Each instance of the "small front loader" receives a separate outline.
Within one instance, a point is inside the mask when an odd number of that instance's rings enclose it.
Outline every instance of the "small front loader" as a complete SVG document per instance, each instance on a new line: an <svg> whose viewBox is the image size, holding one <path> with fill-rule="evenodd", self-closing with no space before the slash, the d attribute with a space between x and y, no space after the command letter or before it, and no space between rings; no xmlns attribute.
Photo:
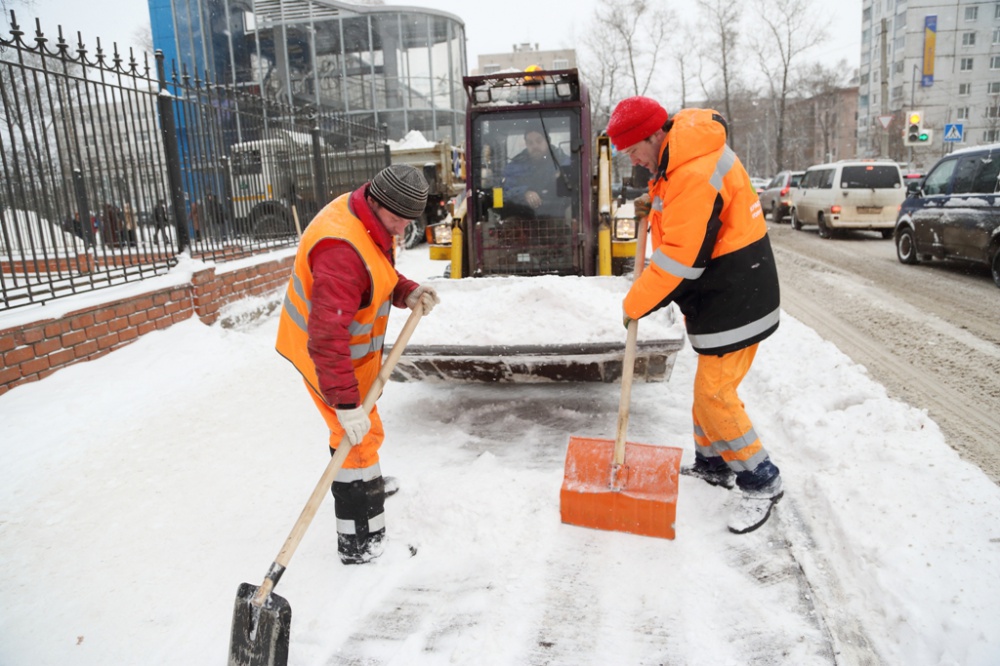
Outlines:
<svg viewBox="0 0 1000 666"><path fill-rule="evenodd" d="M447 272L452 279L502 277L528 281L540 276L622 276L632 271L636 252L636 222L630 217L617 217L611 182L611 146L607 136L592 137L588 92L575 69L546 71L536 69L463 78L467 98L465 163L466 189L448 221L430 227L430 258L449 261ZM503 382L590 381L614 382L620 379L624 340L593 342L583 332L580 340L555 339L539 344L469 344L468 339L437 340L430 344L413 344L402 357L393 378L401 380L428 379ZM682 331L661 339L639 340L636 358L636 379L648 381L668 380L676 353L684 343ZM614 310L596 313L595 317L621 319ZM510 288L510 281L497 281L497 289ZM629 283L622 277L622 297ZM490 292L479 290L485 299Z"/></svg>

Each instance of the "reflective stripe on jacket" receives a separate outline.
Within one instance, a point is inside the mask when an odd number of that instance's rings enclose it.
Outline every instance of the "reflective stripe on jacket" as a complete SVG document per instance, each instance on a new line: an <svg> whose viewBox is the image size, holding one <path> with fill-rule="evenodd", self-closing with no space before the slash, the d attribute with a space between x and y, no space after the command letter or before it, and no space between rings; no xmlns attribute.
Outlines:
<svg viewBox="0 0 1000 666"><path fill-rule="evenodd" d="M336 238L347 242L358 252L370 277L372 286L370 303L362 303L348 329L350 336L350 357L362 397L366 394L376 377L381 366L382 350L393 292L399 278L394 267L368 234L361 220L352 214L348 206L349 195L342 195L326 206L307 227L300 241L279 321L276 349L280 354L293 363L316 395L323 399L315 366L308 352L308 330L313 288L313 277L309 267L309 255L318 242L328 238Z"/></svg>
<svg viewBox="0 0 1000 666"><path fill-rule="evenodd" d="M677 112L661 149L659 169L650 183L652 256L648 265L630 289L623 304L626 315L634 320L675 301L685 316L687 332L694 350L703 354L723 354L750 346L769 336L779 325L779 289L776 269L759 200L738 157L726 144L726 126L721 116L711 109L687 109Z"/></svg>

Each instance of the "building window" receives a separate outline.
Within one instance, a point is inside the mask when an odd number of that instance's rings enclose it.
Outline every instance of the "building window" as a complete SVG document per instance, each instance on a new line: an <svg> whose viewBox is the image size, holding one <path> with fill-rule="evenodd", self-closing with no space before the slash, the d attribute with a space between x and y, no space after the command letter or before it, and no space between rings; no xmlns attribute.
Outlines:
<svg viewBox="0 0 1000 666"><path fill-rule="evenodd" d="M966 32L962 34L962 46L966 47L970 47L975 45L976 41L976 32Z"/></svg>
<svg viewBox="0 0 1000 666"><path fill-rule="evenodd" d="M859 98L859 106L861 107L865 107L869 106L869 96L867 95L861 95Z"/></svg>
<svg viewBox="0 0 1000 666"><path fill-rule="evenodd" d="M566 59L553 59L553 69L558 70L565 69L569 69L569 61Z"/></svg>
<svg viewBox="0 0 1000 666"><path fill-rule="evenodd" d="M995 4L994 18L996 19L1000 19L1000 3Z"/></svg>
<svg viewBox="0 0 1000 666"><path fill-rule="evenodd" d="M992 44L1000 44L1000 28L994 28L992 35ZM996 6L1000 7L1000 5Z"/></svg>
<svg viewBox="0 0 1000 666"><path fill-rule="evenodd" d="M990 62L990 68L995 70L996 69L1000 69L1000 56L992 56Z"/></svg>
<svg viewBox="0 0 1000 666"><path fill-rule="evenodd" d="M983 134L983 143L990 143L997 142L1000 138L1000 129L991 129L989 130L985 130Z"/></svg>
<svg viewBox="0 0 1000 666"><path fill-rule="evenodd" d="M973 68L973 58L961 58L960 69L962 71L971 71Z"/></svg>
<svg viewBox="0 0 1000 666"><path fill-rule="evenodd" d="M1000 82L990 82L988 85L988 94L1000 94Z"/></svg>
<svg viewBox="0 0 1000 666"><path fill-rule="evenodd" d="M970 107L961 107L957 109L957 119L961 120L970 118Z"/></svg>
<svg viewBox="0 0 1000 666"><path fill-rule="evenodd" d="M978 6L965 6L964 17L965 21L969 22L978 20Z"/></svg>
<svg viewBox="0 0 1000 666"><path fill-rule="evenodd" d="M500 71L500 64L485 64L483 67L483 74L490 74L495 73Z"/></svg>
<svg viewBox="0 0 1000 666"><path fill-rule="evenodd" d="M958 93L961 96L967 96L971 94L971 90L972 84L970 83L960 83Z"/></svg>
<svg viewBox="0 0 1000 666"><path fill-rule="evenodd" d="M985 117L994 119L1000 117L1000 107L993 106L995 107L990 107L986 109Z"/></svg>
<svg viewBox="0 0 1000 666"><path fill-rule="evenodd" d="M894 64L894 72L896 73L900 73L904 71L904 61L899 61L895 63Z"/></svg>

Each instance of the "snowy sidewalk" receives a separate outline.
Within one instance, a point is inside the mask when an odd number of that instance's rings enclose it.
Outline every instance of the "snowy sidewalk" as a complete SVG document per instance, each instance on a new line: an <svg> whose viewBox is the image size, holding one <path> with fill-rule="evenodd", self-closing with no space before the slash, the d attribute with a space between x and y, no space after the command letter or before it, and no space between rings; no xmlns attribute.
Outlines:
<svg viewBox="0 0 1000 666"><path fill-rule="evenodd" d="M676 541L566 527L559 522L559 491L568 436L614 437L618 385L470 386L390 383L379 404L388 435L383 451L383 470L400 478L403 489L386 503L391 550L373 566L343 567L336 556L333 501L325 501L277 589L293 606L291 664L480 664L504 666L531 664L840 664L976 665L1000 664L1000 489L951 450L927 415L887 398L859 367L789 316L765 344L741 392L759 433L785 476L786 494L769 523L756 533L735 537L724 524L734 494L681 477ZM0 564L7 573L0 583L0 662L6 666L224 663L237 586L261 581L328 460L325 428L291 367L273 351L275 318L240 331L186 321L96 361L78 365L0 396ZM683 447L691 455L689 403L695 356L686 346L668 383L634 386L629 440Z"/></svg>

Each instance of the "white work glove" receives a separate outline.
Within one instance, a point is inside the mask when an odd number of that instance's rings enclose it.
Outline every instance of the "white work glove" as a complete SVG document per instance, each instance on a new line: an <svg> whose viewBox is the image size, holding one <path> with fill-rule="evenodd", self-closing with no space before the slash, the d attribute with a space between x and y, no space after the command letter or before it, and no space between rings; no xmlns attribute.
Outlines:
<svg viewBox="0 0 1000 666"><path fill-rule="evenodd" d="M349 441L352 446L360 443L371 427L371 422L369 416L363 406L359 406L354 408L340 409L335 410L338 420L345 431Z"/></svg>
<svg viewBox="0 0 1000 666"><path fill-rule="evenodd" d="M435 305L439 304L440 300L436 292L432 287L424 285L420 285L409 294L405 300L406 305L413 311L419 303L423 308L423 315L427 315L431 313Z"/></svg>

